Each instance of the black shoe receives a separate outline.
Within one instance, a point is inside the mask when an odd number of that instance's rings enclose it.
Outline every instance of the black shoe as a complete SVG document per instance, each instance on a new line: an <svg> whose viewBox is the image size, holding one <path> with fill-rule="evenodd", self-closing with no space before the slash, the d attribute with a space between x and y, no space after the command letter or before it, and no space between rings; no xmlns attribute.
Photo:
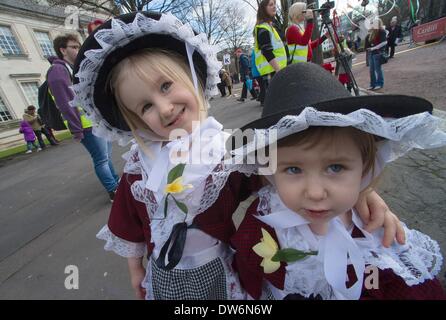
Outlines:
<svg viewBox="0 0 446 320"><path fill-rule="evenodd" d="M257 97L253 97L249 100L257 100Z"/></svg>
<svg viewBox="0 0 446 320"><path fill-rule="evenodd" d="M110 191L109 193L108 191L110 202L113 203L114 198L116 191Z"/></svg>
<svg viewBox="0 0 446 320"><path fill-rule="evenodd" d="M244 98L240 98L238 99L237 100L237 101L242 102L246 101L245 100Z"/></svg>

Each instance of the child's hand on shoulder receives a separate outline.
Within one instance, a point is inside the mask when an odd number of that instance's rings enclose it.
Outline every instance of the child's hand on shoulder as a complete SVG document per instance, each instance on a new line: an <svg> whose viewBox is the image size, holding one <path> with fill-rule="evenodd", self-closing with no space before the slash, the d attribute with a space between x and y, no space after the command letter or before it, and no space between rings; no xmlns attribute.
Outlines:
<svg viewBox="0 0 446 320"><path fill-rule="evenodd" d="M382 227L384 228L384 236L382 241L383 247L390 247L396 237L396 239L399 244L405 244L405 233L402 224L398 218L389 208L382 198L372 189L369 189L362 192L355 207L360 217L364 224L366 232L372 232Z"/></svg>

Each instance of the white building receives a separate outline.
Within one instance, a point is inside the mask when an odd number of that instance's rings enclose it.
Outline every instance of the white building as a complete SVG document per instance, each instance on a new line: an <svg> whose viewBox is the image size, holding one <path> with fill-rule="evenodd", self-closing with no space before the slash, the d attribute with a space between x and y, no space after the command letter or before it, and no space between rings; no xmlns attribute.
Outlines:
<svg viewBox="0 0 446 320"><path fill-rule="evenodd" d="M37 95L39 85L45 81L46 72L50 66L47 57L55 54L52 43L54 38L61 34L72 33L77 34L80 40L84 40L87 34L86 28L88 23L96 18L108 19L108 15L84 11L79 15L79 9L73 6L61 7L48 5L47 1L41 0L0 0L0 124L22 118L23 111L27 106L32 104L38 107Z"/></svg>

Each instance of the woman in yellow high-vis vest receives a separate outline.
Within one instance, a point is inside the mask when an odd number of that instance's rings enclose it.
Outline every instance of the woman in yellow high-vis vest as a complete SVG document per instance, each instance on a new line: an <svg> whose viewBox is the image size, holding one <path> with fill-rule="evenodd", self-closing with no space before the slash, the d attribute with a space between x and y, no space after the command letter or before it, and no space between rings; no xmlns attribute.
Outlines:
<svg viewBox="0 0 446 320"><path fill-rule="evenodd" d="M257 22L254 30L255 48L255 64L261 76L260 91L259 101L263 104L268 82L268 78L272 76L287 65L287 57L285 47L279 35L271 23L276 14L276 0L262 0L259 4L257 15Z"/></svg>
<svg viewBox="0 0 446 320"><path fill-rule="evenodd" d="M306 8L306 3L300 2L296 2L289 8L289 19L291 24L286 31L286 38L290 62L295 63L311 61L312 57L312 49L316 47L326 40L326 36L325 35L315 40L311 41L311 37L314 25L313 22L313 14L312 10Z"/></svg>

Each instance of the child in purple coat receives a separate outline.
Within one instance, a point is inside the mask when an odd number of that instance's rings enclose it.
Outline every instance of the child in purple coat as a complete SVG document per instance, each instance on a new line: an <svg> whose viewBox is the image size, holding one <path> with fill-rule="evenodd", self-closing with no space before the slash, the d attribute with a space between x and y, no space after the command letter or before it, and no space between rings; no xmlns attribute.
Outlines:
<svg viewBox="0 0 446 320"><path fill-rule="evenodd" d="M36 141L36 137L33 130L31 126L27 121L23 120L20 123L20 127L19 132L22 133L27 144L27 149L26 153L30 153L32 152L32 148L33 146L39 151L43 150L39 147L38 147L35 141Z"/></svg>

